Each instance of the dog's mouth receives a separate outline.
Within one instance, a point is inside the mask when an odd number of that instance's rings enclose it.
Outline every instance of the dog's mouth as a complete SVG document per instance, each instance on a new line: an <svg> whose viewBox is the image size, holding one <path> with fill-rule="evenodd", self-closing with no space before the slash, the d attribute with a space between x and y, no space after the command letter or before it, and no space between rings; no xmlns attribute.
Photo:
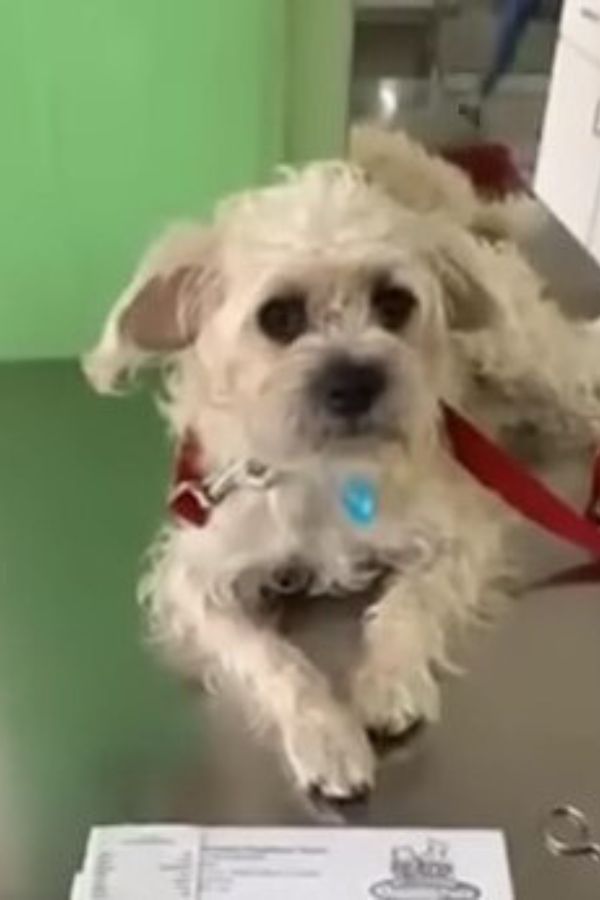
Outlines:
<svg viewBox="0 0 600 900"><path fill-rule="evenodd" d="M318 446L334 447L341 450L345 448L352 449L363 446L367 447L389 442L402 442L404 434L400 426L391 416L377 415L373 414L341 421L325 418L312 431L312 437Z"/></svg>
<svg viewBox="0 0 600 900"><path fill-rule="evenodd" d="M329 432L332 439L347 440L366 438L390 437L397 433L396 429L372 416L366 416L359 418L340 422L336 421L331 422L325 429Z"/></svg>

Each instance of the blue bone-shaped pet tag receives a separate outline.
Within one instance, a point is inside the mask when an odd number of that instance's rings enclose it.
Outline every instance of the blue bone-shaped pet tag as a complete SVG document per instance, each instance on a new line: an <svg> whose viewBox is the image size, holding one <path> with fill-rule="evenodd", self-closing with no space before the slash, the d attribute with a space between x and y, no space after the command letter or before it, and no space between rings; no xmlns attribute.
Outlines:
<svg viewBox="0 0 600 900"><path fill-rule="evenodd" d="M379 499L377 487L371 479L363 476L350 476L342 482L340 490L340 498L343 510L350 522L359 527L368 527L375 521L379 508Z"/></svg>

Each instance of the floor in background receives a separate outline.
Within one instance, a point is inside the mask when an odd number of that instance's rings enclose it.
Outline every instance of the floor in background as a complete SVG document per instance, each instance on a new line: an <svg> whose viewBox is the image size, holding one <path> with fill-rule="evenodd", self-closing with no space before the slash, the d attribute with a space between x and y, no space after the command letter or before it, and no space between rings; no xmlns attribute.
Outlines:
<svg viewBox="0 0 600 900"><path fill-rule="evenodd" d="M556 36L556 24L547 20L536 20L529 26L512 71L501 82L495 95L486 105L482 130L476 130L457 113L460 103L474 95L480 77L490 59L497 22L496 7L478 0L442 3L442 23L437 36L427 27L427 18L405 18L392 11L373 19L358 16L356 24L351 103L352 119L375 119L390 125L404 128L429 144L438 145L448 141L501 140L511 145L525 173L530 175L533 169L543 120L547 87ZM441 78L430 91L432 71L437 67L441 73Z"/></svg>
<svg viewBox="0 0 600 900"><path fill-rule="evenodd" d="M443 91L432 89L428 80L388 79L355 82L353 86L353 120L358 121L377 121L389 128L402 128L431 147L485 141L500 141L510 146L526 179L530 180L533 173L543 121L546 99L546 80L539 78L512 79L485 105L481 128L475 128L459 111L460 104L473 93L474 78L466 77L448 81Z"/></svg>

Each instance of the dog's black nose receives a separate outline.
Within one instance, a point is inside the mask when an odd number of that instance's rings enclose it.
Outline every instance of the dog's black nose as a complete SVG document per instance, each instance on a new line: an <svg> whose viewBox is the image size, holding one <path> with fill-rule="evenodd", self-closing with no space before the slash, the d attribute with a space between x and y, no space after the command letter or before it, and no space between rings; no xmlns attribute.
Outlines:
<svg viewBox="0 0 600 900"><path fill-rule="evenodd" d="M372 362L354 360L346 358L337 358L328 363L318 375L315 385L317 397L329 413L337 417L351 418L366 414L384 391L386 380L384 371L380 365Z"/></svg>

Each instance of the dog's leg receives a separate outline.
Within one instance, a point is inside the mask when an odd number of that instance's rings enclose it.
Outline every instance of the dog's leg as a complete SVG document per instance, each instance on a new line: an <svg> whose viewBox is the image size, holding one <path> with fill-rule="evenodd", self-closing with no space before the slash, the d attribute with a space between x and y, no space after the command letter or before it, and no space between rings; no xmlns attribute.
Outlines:
<svg viewBox="0 0 600 900"><path fill-rule="evenodd" d="M417 721L434 720L438 717L440 702L439 689L433 668L449 667L446 643L451 626L475 618L487 594L486 587L492 577L490 570L491 556L485 551L478 556L466 545L447 552L426 572L405 577L399 576L390 586L380 601L369 613L365 623L363 655L353 679L352 690L354 706L368 730L389 737L401 735Z"/></svg>
<svg viewBox="0 0 600 900"><path fill-rule="evenodd" d="M182 579L178 579L178 631L185 633L185 655L188 660L195 656L216 680L236 694L254 721L273 728L279 733L285 754L297 782L302 789L317 792L330 799L350 799L363 794L372 786L374 779L374 756L365 732L357 718L335 698L326 679L297 648L270 628L246 615L234 598L205 596L202 602L189 580L185 589L189 596L182 596Z"/></svg>
<svg viewBox="0 0 600 900"><path fill-rule="evenodd" d="M346 798L361 794L372 786L374 775L374 760L366 735L358 722L334 697L325 679L295 647L268 628L258 626L242 614L213 609L208 610L204 623L202 639L203 648L235 687L245 695L245 705L255 704L260 717L279 731L286 756L298 783L305 790L317 790L329 798Z"/></svg>
<svg viewBox="0 0 600 900"><path fill-rule="evenodd" d="M353 680L354 705L366 728L375 733L391 737L401 735L413 724L422 719L435 720L439 713L439 689L431 670L431 664L442 652L440 632L433 619L420 608L421 597L403 583L395 583L370 614L365 627L363 656Z"/></svg>

